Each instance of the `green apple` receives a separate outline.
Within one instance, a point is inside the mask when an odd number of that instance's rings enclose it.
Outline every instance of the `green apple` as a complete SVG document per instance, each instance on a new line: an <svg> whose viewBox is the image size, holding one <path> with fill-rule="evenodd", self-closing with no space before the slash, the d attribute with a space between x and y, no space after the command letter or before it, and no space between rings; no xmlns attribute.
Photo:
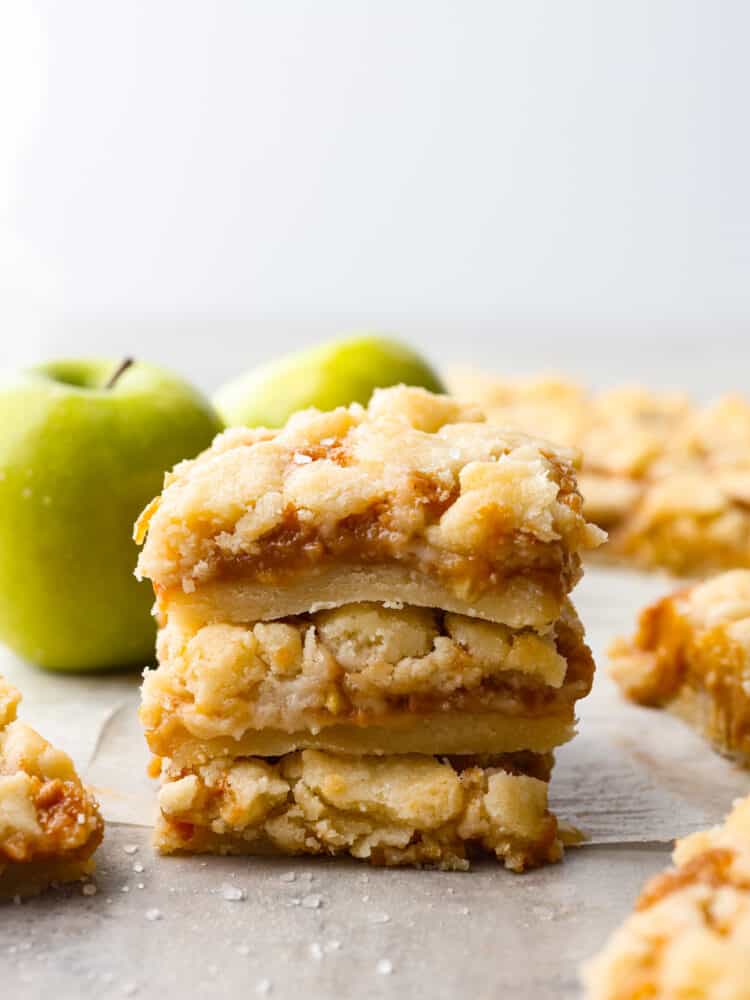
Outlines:
<svg viewBox="0 0 750 1000"><path fill-rule="evenodd" d="M5 377L0 383L0 639L26 659L49 669L93 671L148 663L152 661L155 627L150 611L154 596L149 585L137 582L133 574L138 551L132 539L133 522L149 500L161 490L164 471L206 447L223 425L210 403L180 378L148 364L97 360L65 360Z"/></svg>
<svg viewBox="0 0 750 1000"><path fill-rule="evenodd" d="M214 397L216 407L227 425L280 427L297 410L309 407L328 410L355 402L366 404L375 388L402 383L421 386L435 392L446 392L444 385L425 359L405 345L380 336L365 335L346 339L330 341L312 349L288 355L243 375L223 386Z"/></svg>

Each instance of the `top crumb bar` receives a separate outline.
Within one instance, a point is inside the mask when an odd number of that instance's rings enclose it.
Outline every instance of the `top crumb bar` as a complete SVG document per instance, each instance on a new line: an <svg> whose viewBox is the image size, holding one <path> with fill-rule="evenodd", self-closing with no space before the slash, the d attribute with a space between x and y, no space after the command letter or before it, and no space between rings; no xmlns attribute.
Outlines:
<svg viewBox="0 0 750 1000"><path fill-rule="evenodd" d="M162 615L177 609L197 620L263 620L356 601L404 601L503 622L511 626L547 626L558 617L563 600L580 576L580 551L599 545L604 535L585 521L575 479L576 452L489 425L478 409L420 389L401 386L375 392L367 409L356 404L324 413L312 409L294 415L283 429L232 429L219 435L210 449L167 475L163 493L150 504L137 523L136 540L145 541L138 565L138 575L152 579Z"/></svg>

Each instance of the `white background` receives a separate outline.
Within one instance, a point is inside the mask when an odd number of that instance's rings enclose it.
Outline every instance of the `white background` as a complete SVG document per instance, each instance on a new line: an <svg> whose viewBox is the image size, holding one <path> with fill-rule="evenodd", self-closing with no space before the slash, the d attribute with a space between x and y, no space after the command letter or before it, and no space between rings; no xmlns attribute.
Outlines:
<svg viewBox="0 0 750 1000"><path fill-rule="evenodd" d="M14 364L55 354L134 352L170 364L207 386L284 348L356 329L388 329L414 341L440 361L455 359L506 369L567 368L601 381L634 376L653 382L687 382L700 393L750 383L745 345L750 327L750 141L748 137L750 5L740 0L522 0L380 0L215 0L76 0L36 2L2 0L0 15L0 330L4 362Z"/></svg>

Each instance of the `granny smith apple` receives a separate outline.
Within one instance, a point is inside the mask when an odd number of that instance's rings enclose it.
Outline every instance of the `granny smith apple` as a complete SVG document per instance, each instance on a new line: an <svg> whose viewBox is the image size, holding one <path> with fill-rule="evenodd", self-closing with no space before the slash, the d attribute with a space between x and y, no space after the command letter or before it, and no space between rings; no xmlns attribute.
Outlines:
<svg viewBox="0 0 750 1000"><path fill-rule="evenodd" d="M176 376L142 362L122 364L105 360L71 360L54 362L0 379L0 639L28 660L50 669L88 671L144 664L152 660L155 627L149 611L154 599L150 587L132 576L138 552L132 538L133 523L142 508L161 488L164 471L207 446L222 425L210 402Z"/></svg>
<svg viewBox="0 0 750 1000"><path fill-rule="evenodd" d="M366 404L375 388L402 383L421 386L435 392L446 392L444 385L425 359L405 345L384 337L367 335L327 342L314 348L285 356L241 376L222 387L214 398L215 405L227 425L280 427L297 410L312 407L327 411L354 402Z"/></svg>

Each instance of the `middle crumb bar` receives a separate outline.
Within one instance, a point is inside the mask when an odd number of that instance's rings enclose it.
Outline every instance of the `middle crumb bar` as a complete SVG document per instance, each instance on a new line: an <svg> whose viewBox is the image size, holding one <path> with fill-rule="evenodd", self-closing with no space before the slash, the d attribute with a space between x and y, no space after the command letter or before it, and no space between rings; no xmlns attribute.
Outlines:
<svg viewBox="0 0 750 1000"><path fill-rule="evenodd" d="M145 676L141 716L151 751L181 764L226 755L275 756L306 748L365 754L412 753L445 754L509 753L525 749L544 754L574 736L575 702L589 692L595 667L573 607L566 603L561 617L545 635L430 609L407 607L397 610L374 604L360 604L254 625L207 625L190 632L173 623L160 630L158 648L160 667Z"/></svg>
<svg viewBox="0 0 750 1000"><path fill-rule="evenodd" d="M296 414L283 429L226 431L205 454L177 468L139 522L140 572L154 581L159 622L158 667L144 678L141 718L162 779L157 844L162 851L347 853L379 863L462 867L476 852L492 853L514 870L556 859L562 854L556 822L546 808L553 749L574 736L576 701L589 692L595 667L568 594L581 574L581 551L598 544L601 535L582 516L573 453L487 425L479 412L421 390L400 387L376 392L369 406Z"/></svg>

